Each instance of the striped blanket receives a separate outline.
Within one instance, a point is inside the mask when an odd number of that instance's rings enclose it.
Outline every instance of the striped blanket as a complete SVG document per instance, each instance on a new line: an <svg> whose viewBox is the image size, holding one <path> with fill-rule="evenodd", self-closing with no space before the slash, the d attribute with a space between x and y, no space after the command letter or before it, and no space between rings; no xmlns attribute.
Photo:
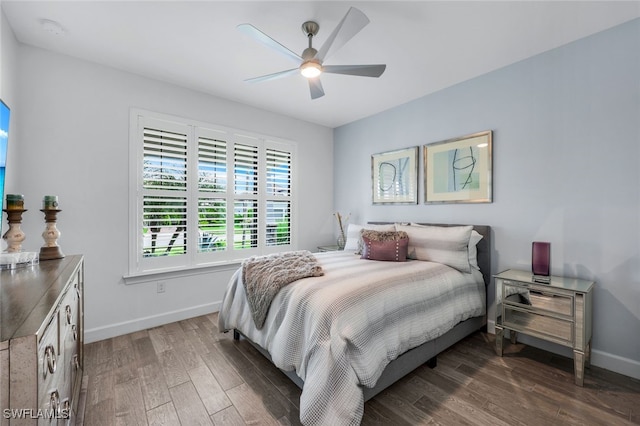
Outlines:
<svg viewBox="0 0 640 426"><path fill-rule="evenodd" d="M445 333L459 322L485 313L485 287L480 272L475 270L466 274L441 264L426 261L382 262L361 259L350 252L327 252L315 254L324 271L324 276L302 279L283 287L273 300L263 328L257 330L247 303L240 269L232 277L223 299L219 317L219 330L237 329L269 352L275 365L284 371L294 371L305 382L300 401L300 419L304 425L356 425L360 423L364 409L363 393L359 386L373 387L389 362L408 350Z"/></svg>

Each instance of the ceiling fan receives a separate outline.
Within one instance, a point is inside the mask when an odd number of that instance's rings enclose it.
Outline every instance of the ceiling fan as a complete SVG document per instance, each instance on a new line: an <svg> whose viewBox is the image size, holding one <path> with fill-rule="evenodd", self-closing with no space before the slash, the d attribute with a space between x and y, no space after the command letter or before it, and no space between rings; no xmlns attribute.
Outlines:
<svg viewBox="0 0 640 426"><path fill-rule="evenodd" d="M370 21L363 12L352 6L319 50L312 47L312 39L318 33L319 25L313 21L307 21L302 24L302 30L308 39L308 46L300 56L250 24L241 24L237 26L238 29L266 46L275 50L295 62L299 67L244 80L250 82L257 82L275 79L291 75L300 72L308 81L312 100L324 96L324 91L319 76L324 73L329 73L371 77L379 77L386 70L386 65L382 64L370 65L323 65L324 61L333 53L338 50L367 25Z"/></svg>

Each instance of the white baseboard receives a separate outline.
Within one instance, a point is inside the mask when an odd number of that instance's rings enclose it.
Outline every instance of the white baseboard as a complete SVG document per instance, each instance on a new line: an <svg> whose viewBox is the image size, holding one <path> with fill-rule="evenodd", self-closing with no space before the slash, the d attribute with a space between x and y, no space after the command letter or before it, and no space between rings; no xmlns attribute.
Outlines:
<svg viewBox="0 0 640 426"><path fill-rule="evenodd" d="M591 355L591 364L617 373L637 379L640 379L640 362L608 353L598 350L592 350Z"/></svg>
<svg viewBox="0 0 640 426"><path fill-rule="evenodd" d="M599 350L592 349L591 356L591 364L595 366L637 379L640 379L640 362L612 354ZM571 349L559 346L552 343L546 342L523 335L523 339L526 340L525 344L530 344L544 350L548 350L557 354L564 356L571 355ZM487 329L490 334L495 334L495 320L487 320Z"/></svg>
<svg viewBox="0 0 640 426"><path fill-rule="evenodd" d="M90 329L86 329L84 335L85 343L90 343L158 326L219 311L220 309L221 301L169 312L137 319L114 324Z"/></svg>

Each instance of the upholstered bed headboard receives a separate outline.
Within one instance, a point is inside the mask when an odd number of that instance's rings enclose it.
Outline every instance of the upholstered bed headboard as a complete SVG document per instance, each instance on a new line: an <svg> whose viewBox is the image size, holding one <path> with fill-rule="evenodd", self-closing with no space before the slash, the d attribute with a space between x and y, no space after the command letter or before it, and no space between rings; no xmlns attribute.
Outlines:
<svg viewBox="0 0 640 426"><path fill-rule="evenodd" d="M481 270L485 284L488 286L491 281L492 276L491 271L492 260L491 257L491 227L486 225L473 225L473 229L483 236L482 240L476 245L477 249L478 265ZM445 224L423 223L417 223L420 225L441 226L445 227L454 226L462 226L459 224ZM372 221L369 224L391 224L395 222Z"/></svg>

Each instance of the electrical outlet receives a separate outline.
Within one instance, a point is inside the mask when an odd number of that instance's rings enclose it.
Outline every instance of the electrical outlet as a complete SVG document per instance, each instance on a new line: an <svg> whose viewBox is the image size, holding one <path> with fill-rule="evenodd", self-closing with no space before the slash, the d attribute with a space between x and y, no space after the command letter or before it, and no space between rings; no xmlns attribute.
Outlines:
<svg viewBox="0 0 640 426"><path fill-rule="evenodd" d="M162 281L158 281L157 284L157 293L164 293L166 289L166 282Z"/></svg>

